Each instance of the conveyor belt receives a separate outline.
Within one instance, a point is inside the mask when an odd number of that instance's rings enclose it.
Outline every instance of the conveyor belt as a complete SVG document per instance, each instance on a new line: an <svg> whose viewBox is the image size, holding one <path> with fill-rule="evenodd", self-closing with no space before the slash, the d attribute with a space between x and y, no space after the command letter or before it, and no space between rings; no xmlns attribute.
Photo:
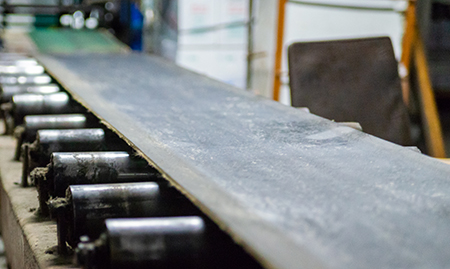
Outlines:
<svg viewBox="0 0 450 269"><path fill-rule="evenodd" d="M401 267L442 268L450 266L450 249L448 239L450 235L450 167L423 155L318 117L241 91L182 69L156 57L133 55L86 55L56 56L43 55L38 58L53 76L79 101L103 120L141 152L165 174L167 178L268 268L376 268Z"/></svg>
<svg viewBox="0 0 450 269"><path fill-rule="evenodd" d="M28 34L33 41L39 51L43 53L63 53L67 54L74 53L127 53L129 50L126 46L119 42L106 30L85 30L73 31L73 29L55 28L37 28Z"/></svg>

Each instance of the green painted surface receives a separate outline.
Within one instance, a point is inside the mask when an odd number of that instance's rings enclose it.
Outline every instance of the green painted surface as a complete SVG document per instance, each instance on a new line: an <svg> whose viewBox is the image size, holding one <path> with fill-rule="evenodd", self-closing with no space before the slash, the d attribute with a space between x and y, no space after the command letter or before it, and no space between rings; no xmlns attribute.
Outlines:
<svg viewBox="0 0 450 269"><path fill-rule="evenodd" d="M37 28L28 34L36 45L40 52L45 53L62 53L66 54L83 52L88 53L122 53L127 51L127 47L108 34L102 31L86 30L79 30L56 28Z"/></svg>

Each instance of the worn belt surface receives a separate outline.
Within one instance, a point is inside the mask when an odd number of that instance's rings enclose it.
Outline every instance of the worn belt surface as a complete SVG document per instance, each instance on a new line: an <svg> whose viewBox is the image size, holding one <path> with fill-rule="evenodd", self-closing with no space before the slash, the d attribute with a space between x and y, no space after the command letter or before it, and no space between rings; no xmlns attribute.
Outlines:
<svg viewBox="0 0 450 269"><path fill-rule="evenodd" d="M41 55L39 59L53 76L80 102L103 120L161 170L169 180L268 268L361 268L412 267L433 268L450 267L450 167L423 155L316 116L241 91L175 66L159 58L135 54L127 55L84 55L62 56Z"/></svg>

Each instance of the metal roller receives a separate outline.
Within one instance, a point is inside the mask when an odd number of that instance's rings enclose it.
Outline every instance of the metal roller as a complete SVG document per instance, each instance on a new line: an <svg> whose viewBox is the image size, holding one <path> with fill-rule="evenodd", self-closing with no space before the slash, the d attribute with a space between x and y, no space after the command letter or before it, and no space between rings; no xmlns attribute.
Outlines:
<svg viewBox="0 0 450 269"><path fill-rule="evenodd" d="M206 244L204 239L205 227L204 221L199 217L192 217L151 218L133 219L109 219L105 221L106 227L106 231L97 241L90 241L88 237L83 237L77 248L77 260L85 268L202 268L203 251Z"/></svg>
<svg viewBox="0 0 450 269"><path fill-rule="evenodd" d="M39 75L4 75L0 76L0 84L7 85L28 84L42 85L51 83L52 79L49 75L43 74Z"/></svg>
<svg viewBox="0 0 450 269"><path fill-rule="evenodd" d="M8 59L4 59L0 57L0 66L21 66L19 67L28 66L34 66L38 65L38 63L35 59L26 57L21 57L17 56L19 57L13 57Z"/></svg>
<svg viewBox="0 0 450 269"><path fill-rule="evenodd" d="M48 203L53 216L57 219L58 247L59 253L63 254L67 253L66 243L75 248L81 235L87 235L92 238L97 238L102 231L104 220L110 218L135 217L145 217L164 216L165 213L162 207L159 206L160 192L158 184L153 182L147 182L143 183L104 184L96 185L77 185L69 187L65 198L57 198L51 199Z"/></svg>
<svg viewBox="0 0 450 269"><path fill-rule="evenodd" d="M146 160L133 158L126 152L98 152L62 153L58 152L52 154L50 164L46 167L39 167L32 171L30 177L38 189L41 211L44 216L48 215L48 211L46 203L50 197L64 197L67 188L71 185L82 185L87 184L110 183L139 182L146 181L156 181L160 179L160 174L147 164Z"/></svg>
<svg viewBox="0 0 450 269"><path fill-rule="evenodd" d="M37 167L44 167L49 163L51 154L55 152L72 152L95 151L100 151L105 149L105 132L99 128L93 129L78 129L56 130L37 130L36 140L32 144L24 143L22 150L24 155L23 162L22 186L28 186L28 175L31 170Z"/></svg>
<svg viewBox="0 0 450 269"><path fill-rule="evenodd" d="M17 94L31 93L38 94L49 94L58 92L60 89L58 85L54 84L49 84L45 85L8 85L2 86L0 90L1 92L1 99L0 99L2 103L12 101L12 97Z"/></svg>
<svg viewBox="0 0 450 269"><path fill-rule="evenodd" d="M35 75L42 75L45 71L44 67L38 64L36 60L29 58L23 58L19 57L19 58L6 59L4 60L0 58L0 76L9 75L26 75L24 76L30 75L34 76Z"/></svg>
<svg viewBox="0 0 450 269"><path fill-rule="evenodd" d="M19 117L22 117L26 115L31 115L63 113L69 111L70 99L67 93L61 92L50 94L21 94L13 96L13 113Z"/></svg>
<svg viewBox="0 0 450 269"><path fill-rule="evenodd" d="M40 65L21 65L7 64L3 64L0 60L0 75L16 75L20 74L21 75L40 75L44 73L44 67Z"/></svg>
<svg viewBox="0 0 450 269"><path fill-rule="evenodd" d="M39 65L37 61L34 59L26 57L21 57L17 56L19 57L14 57L7 59L1 58L0 56L0 66L15 66L22 67L35 66Z"/></svg>
<svg viewBox="0 0 450 269"><path fill-rule="evenodd" d="M41 115L37 116L33 115L25 116L24 121L24 126L28 135L35 135L38 130L43 129L69 129L82 128L86 126L87 120L86 116L82 114L63 114L61 115Z"/></svg>
<svg viewBox="0 0 450 269"><path fill-rule="evenodd" d="M21 125L16 127L14 134L17 140L17 144L15 154L15 160L19 160L21 152L21 147L23 143L29 143L35 140L37 131L41 129L74 129L85 128L87 123L86 115L81 114L66 114L62 115L41 115L37 116L31 115L24 117L24 123Z"/></svg>
<svg viewBox="0 0 450 269"><path fill-rule="evenodd" d="M2 104L6 129L6 133L11 133L11 130L16 126L22 124L23 118L27 115L57 114L73 112L77 112L78 108L71 102L67 93L61 92L50 94L22 94L14 95L12 99L12 103L8 103Z"/></svg>

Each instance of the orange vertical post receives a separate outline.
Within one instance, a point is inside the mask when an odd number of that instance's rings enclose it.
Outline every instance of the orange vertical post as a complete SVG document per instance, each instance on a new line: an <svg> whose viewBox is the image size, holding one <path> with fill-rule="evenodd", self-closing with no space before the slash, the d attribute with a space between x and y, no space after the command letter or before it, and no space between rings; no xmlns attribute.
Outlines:
<svg viewBox="0 0 450 269"><path fill-rule="evenodd" d="M431 82L424 44L417 24L416 11L416 0L410 0L408 4L408 8L406 12L406 25L403 40L401 62L409 74L412 67L411 64L413 58L415 62L415 68L417 73L419 93L419 98L421 105L421 109L423 130L429 155L440 158L446 157L441 125L435 99L434 93ZM408 106L410 91L409 87L403 87L402 91L404 103Z"/></svg>
<svg viewBox="0 0 450 269"><path fill-rule="evenodd" d="M417 30L416 19L416 3L414 0L410 0L408 6L406 13L406 25L402 43L402 49L401 62L404 67L407 71L408 76L411 68L411 63L412 51L414 44ZM410 93L409 84L402 84L402 90L403 100L406 105L409 106Z"/></svg>
<svg viewBox="0 0 450 269"><path fill-rule="evenodd" d="M406 13L406 24L405 31L402 42L402 49L401 62L404 66L409 71L411 66L412 46L413 48L417 30L416 19L416 1L410 0L408 6Z"/></svg>
<svg viewBox="0 0 450 269"><path fill-rule="evenodd" d="M273 91L273 100L279 101L280 90L281 84L281 70L283 51L284 28L285 20L285 12L286 0L278 0L277 30L276 48L275 57L274 72Z"/></svg>
<svg viewBox="0 0 450 269"><path fill-rule="evenodd" d="M445 158L446 156L445 148L442 134L442 130L438 112L435 100L434 92L432 88L432 84L429 75L429 70L422 38L417 35L414 47L413 49L419 85L419 93L421 104L421 108L424 134L426 139L428 151L429 155L438 158Z"/></svg>

